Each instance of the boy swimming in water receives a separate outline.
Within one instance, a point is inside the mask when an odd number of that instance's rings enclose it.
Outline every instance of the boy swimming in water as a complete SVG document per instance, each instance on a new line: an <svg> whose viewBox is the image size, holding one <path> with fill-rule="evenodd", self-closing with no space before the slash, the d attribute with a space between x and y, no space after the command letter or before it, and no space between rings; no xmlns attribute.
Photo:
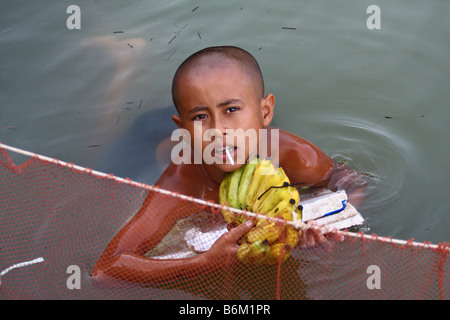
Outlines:
<svg viewBox="0 0 450 320"><path fill-rule="evenodd" d="M263 78L258 63L251 54L237 47L224 46L207 48L195 53L183 62L175 73L172 86L173 101L178 113L172 117L177 126L190 136L191 147L198 146L201 154L213 143L216 147L211 151L211 157L225 161L202 162L170 163L155 185L163 189L218 203L220 185L226 173L236 170L244 164L238 160L238 154L244 154L246 162L257 153L261 142L237 144L226 137L233 131L265 130L269 142L275 132L279 140L268 145L268 157L277 152L279 164L285 171L291 182L306 186L334 188L348 183L349 178L336 171L332 160L320 149L308 141L286 131L269 127L274 113L275 100L273 94L265 94ZM248 222L230 230L219 238L208 251L184 259L155 259L145 256L147 252L157 246L179 220L186 218L192 212L176 210L182 200L162 201L162 196L155 192L150 194L137 214L114 237L100 258L94 270L94 276L98 278L111 277L143 283L152 283L170 281L187 277L195 277L229 267L237 262L238 240L252 228L252 222ZM325 242L326 238L319 232L311 230L302 233L301 245L313 245ZM357 205L357 198L351 197L360 189L358 185L347 191L353 204ZM204 139L204 133L208 130L213 130L210 139Z"/></svg>

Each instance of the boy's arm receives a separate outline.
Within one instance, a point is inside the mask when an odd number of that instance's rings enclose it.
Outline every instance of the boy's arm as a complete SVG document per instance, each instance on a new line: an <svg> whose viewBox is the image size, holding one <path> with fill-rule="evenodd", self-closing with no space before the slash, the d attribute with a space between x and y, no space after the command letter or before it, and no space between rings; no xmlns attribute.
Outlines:
<svg viewBox="0 0 450 320"><path fill-rule="evenodd" d="M280 163L292 183L296 183L297 187L307 186L327 188L331 190L345 190L351 204L357 208L361 204L366 186L366 182L359 173L343 165L336 164L325 152L312 143L302 138L288 132L280 130L280 151Z"/></svg>
<svg viewBox="0 0 450 320"><path fill-rule="evenodd" d="M226 267L236 262L238 248L236 241L249 231L251 226L243 225L230 231L219 238L209 251L191 258L164 260L145 257L146 252L155 247L172 228L177 221L190 214L187 210L182 210L183 201L172 196L169 201L168 196L152 191L137 214L116 234L102 254L94 269L94 278L101 279L111 277L127 281L151 284L171 281L187 277L194 277Z"/></svg>
<svg viewBox="0 0 450 320"><path fill-rule="evenodd" d="M99 260L94 270L94 278L101 280L106 279L110 277L126 281L148 284L163 283L188 278L193 278L213 272L227 267L237 262L237 252L238 248L236 241L249 231L251 226L243 224L238 227L231 230L216 241L211 249L206 252L190 258L180 259L153 259L145 257L143 253L138 251L126 250L122 252L114 250L114 246L128 237L129 233L122 233L112 241Z"/></svg>
<svg viewBox="0 0 450 320"><path fill-rule="evenodd" d="M284 169L290 180L290 182L294 184L299 188L303 186L326 187L333 168L333 161L325 152L312 143L300 137L286 131L279 129L279 156L280 166Z"/></svg>
<svg viewBox="0 0 450 320"><path fill-rule="evenodd" d="M350 169L347 165L335 163L331 171L327 180L327 188L331 190L345 190L348 196L348 200L355 208L359 208L363 202L367 185L367 182L360 173L354 170Z"/></svg>
<svg viewBox="0 0 450 320"><path fill-rule="evenodd" d="M341 189L346 191L350 203L358 209L364 197L365 183L360 174L344 166L336 165L330 157L322 150L310 142L304 139L285 131L280 130L279 135L280 139L279 146L279 153L280 165L285 171L292 183L296 183L298 187L306 186L319 187L335 190ZM306 232L303 232L300 240L300 246L306 247L318 244L328 245L327 237L315 229L310 229ZM329 234L328 237L342 239L338 234Z"/></svg>

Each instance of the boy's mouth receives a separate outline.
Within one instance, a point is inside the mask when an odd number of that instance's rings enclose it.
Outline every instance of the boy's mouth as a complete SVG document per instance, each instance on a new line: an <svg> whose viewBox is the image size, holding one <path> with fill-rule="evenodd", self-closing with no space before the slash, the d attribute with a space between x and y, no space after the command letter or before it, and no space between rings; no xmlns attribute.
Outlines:
<svg viewBox="0 0 450 320"><path fill-rule="evenodd" d="M226 146L224 147L216 148L215 151L216 154L226 154L226 151L230 152L234 151L235 147L231 146Z"/></svg>
<svg viewBox="0 0 450 320"><path fill-rule="evenodd" d="M217 157L221 157L225 164L226 161L231 162L231 164L234 164L234 155L235 157L237 147L231 146L224 146L226 147L221 147L214 149L214 156ZM230 158L231 156L231 160Z"/></svg>

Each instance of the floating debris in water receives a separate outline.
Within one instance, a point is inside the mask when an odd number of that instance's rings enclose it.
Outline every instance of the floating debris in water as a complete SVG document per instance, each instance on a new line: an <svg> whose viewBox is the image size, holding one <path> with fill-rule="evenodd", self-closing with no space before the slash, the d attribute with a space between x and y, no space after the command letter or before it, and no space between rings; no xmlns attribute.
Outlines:
<svg viewBox="0 0 450 320"><path fill-rule="evenodd" d="M296 30L296 27L283 27L280 29L291 30Z"/></svg>
<svg viewBox="0 0 450 320"><path fill-rule="evenodd" d="M164 60L167 61L173 56L173 55L176 51L175 49L174 51L172 51L170 55Z"/></svg>
<svg viewBox="0 0 450 320"><path fill-rule="evenodd" d="M200 7L198 6L193 9L192 8L192 12L194 12Z"/></svg>
<svg viewBox="0 0 450 320"><path fill-rule="evenodd" d="M113 32L114 34L125 33L123 31L115 31Z"/></svg>
<svg viewBox="0 0 450 320"><path fill-rule="evenodd" d="M392 116L385 116L386 119L392 119Z"/></svg>
<svg viewBox="0 0 450 320"><path fill-rule="evenodd" d="M177 31L173 37L168 43L169 44L178 37L181 32L185 29L188 24L186 24L178 31Z"/></svg>

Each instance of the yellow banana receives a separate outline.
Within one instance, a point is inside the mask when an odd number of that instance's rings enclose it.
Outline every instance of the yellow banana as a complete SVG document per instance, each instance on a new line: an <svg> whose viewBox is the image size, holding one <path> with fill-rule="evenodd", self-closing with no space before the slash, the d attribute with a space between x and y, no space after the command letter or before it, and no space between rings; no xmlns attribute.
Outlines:
<svg viewBox="0 0 450 320"><path fill-rule="evenodd" d="M297 220L301 220L302 218L302 206L300 205L298 205L295 211L297 215Z"/></svg>
<svg viewBox="0 0 450 320"><path fill-rule="evenodd" d="M268 243L272 243L277 240L283 231L283 225L277 225L275 222L264 219L260 219L257 223L257 226L251 229L248 234L247 239L248 242L253 243L258 241L262 241L266 240Z"/></svg>
<svg viewBox="0 0 450 320"><path fill-rule="evenodd" d="M293 204L296 210L297 209L299 204L300 198L300 194L297 188L293 186L290 186L291 193L290 198L295 200L295 204L294 202Z"/></svg>
<svg viewBox="0 0 450 320"><path fill-rule="evenodd" d="M285 214L291 212L292 206L290 203L289 198L285 198L279 202L278 203L273 209L266 213L267 216L270 217L284 217ZM292 220L290 219L285 219L288 220Z"/></svg>
<svg viewBox="0 0 450 320"><path fill-rule="evenodd" d="M219 203L222 205L229 205L227 200L228 196L227 197L230 174L229 176L228 174L222 182L219 189ZM232 212L224 208L222 208L222 213L226 222L229 223L233 222L235 219L235 214Z"/></svg>
<svg viewBox="0 0 450 320"><path fill-rule="evenodd" d="M250 243L244 242L239 247L237 254L238 259L242 262L247 262L247 257L250 251L251 245Z"/></svg>
<svg viewBox="0 0 450 320"><path fill-rule="evenodd" d="M277 243L270 246L270 249L269 253L264 261L265 264L276 264L280 262L284 262L289 256L291 251L289 247L284 243Z"/></svg>
<svg viewBox="0 0 450 320"><path fill-rule="evenodd" d="M268 243L265 241L258 241L256 242L251 244L249 253L248 254L246 260L250 263L259 264L263 262L266 258L270 251L270 247Z"/></svg>
<svg viewBox="0 0 450 320"><path fill-rule="evenodd" d="M300 195L297 189L293 186L289 186L290 192L290 197L283 200L273 211L278 211L276 212L269 212L268 215L271 216L276 216L281 217L286 220L290 221L294 220L293 214L296 213L297 215L296 219L298 220L301 219L301 211L299 215L298 204L300 200Z"/></svg>
<svg viewBox="0 0 450 320"><path fill-rule="evenodd" d="M288 210L284 210L281 214L281 217L286 220L289 221L293 221L293 214L296 214L295 208L292 208L292 206L290 203L289 205L286 209Z"/></svg>
<svg viewBox="0 0 450 320"><path fill-rule="evenodd" d="M220 186L219 199L220 204L236 208L265 214L269 217L281 217L287 220L293 220L293 214L297 214L296 219L301 219L301 210L298 206L300 198L298 190L294 187L289 185L289 179L281 167L275 167L269 159L263 159L255 158L240 168L226 175ZM298 241L298 232L292 233L291 226L283 227L265 219L258 219L255 227L239 240L240 246L239 256L254 261L259 261L258 256L263 254L270 244L281 243L293 247ZM230 225L237 226L247 220L246 216L236 214L229 210L222 209L223 216ZM277 245L275 252L281 251Z"/></svg>
<svg viewBox="0 0 450 320"><path fill-rule="evenodd" d="M265 241L259 241L252 243L244 243L239 247L237 255L239 260L244 263L259 264L263 262L266 258L270 251L270 245Z"/></svg>
<svg viewBox="0 0 450 320"><path fill-rule="evenodd" d="M227 175L231 176L229 178L228 184L227 199L229 205L234 208L239 208L238 197L238 189L243 170L244 170L245 164L238 169L232 172L227 174Z"/></svg>
<svg viewBox="0 0 450 320"><path fill-rule="evenodd" d="M301 231L297 230L292 226L288 225L286 225L285 230L283 237L284 237L283 242L283 243L287 245L292 249L296 246L299 241Z"/></svg>
<svg viewBox="0 0 450 320"><path fill-rule="evenodd" d="M222 182L219 189L219 200L220 204L229 206L235 208L240 209L237 200L237 192L241 175L245 167L245 165L240 168L232 172L227 174L225 178ZM229 223L234 222L236 226L242 223L246 220L245 216L237 214L229 210L223 209L222 212L225 220Z"/></svg>
<svg viewBox="0 0 450 320"><path fill-rule="evenodd" d="M262 213L268 213L273 209L281 202L290 198L291 192L290 188L285 185L290 183L284 181L284 187L271 188L266 194L266 196L263 200L258 203L258 199L254 204L255 212Z"/></svg>
<svg viewBox="0 0 450 320"><path fill-rule="evenodd" d="M238 189L238 200L239 208L241 209L245 209L247 208L246 203L246 197L248 188L250 184L256 167L259 162L259 158L258 157L251 159L248 164L246 164L244 169L243 170L241 178Z"/></svg>
<svg viewBox="0 0 450 320"><path fill-rule="evenodd" d="M273 174L267 174L261 182L260 186L257 192L257 196L252 207L252 212L257 212L258 208L266 199L270 199L268 196L273 190L278 188L272 188L270 187L283 186L285 182L289 185L289 180L285 174L283 169L280 167L273 167Z"/></svg>
<svg viewBox="0 0 450 320"><path fill-rule="evenodd" d="M262 181L269 175L274 172L275 172L276 168L272 164L272 162L268 159L261 159L256 166L253 175L252 179L249 185L247 190L246 203L246 210L251 211L253 205L258 195L258 191Z"/></svg>
<svg viewBox="0 0 450 320"><path fill-rule="evenodd" d="M226 175L222 182L221 183L219 190L219 203L221 204L225 204L223 203L227 202L227 193L228 189L229 175Z"/></svg>

